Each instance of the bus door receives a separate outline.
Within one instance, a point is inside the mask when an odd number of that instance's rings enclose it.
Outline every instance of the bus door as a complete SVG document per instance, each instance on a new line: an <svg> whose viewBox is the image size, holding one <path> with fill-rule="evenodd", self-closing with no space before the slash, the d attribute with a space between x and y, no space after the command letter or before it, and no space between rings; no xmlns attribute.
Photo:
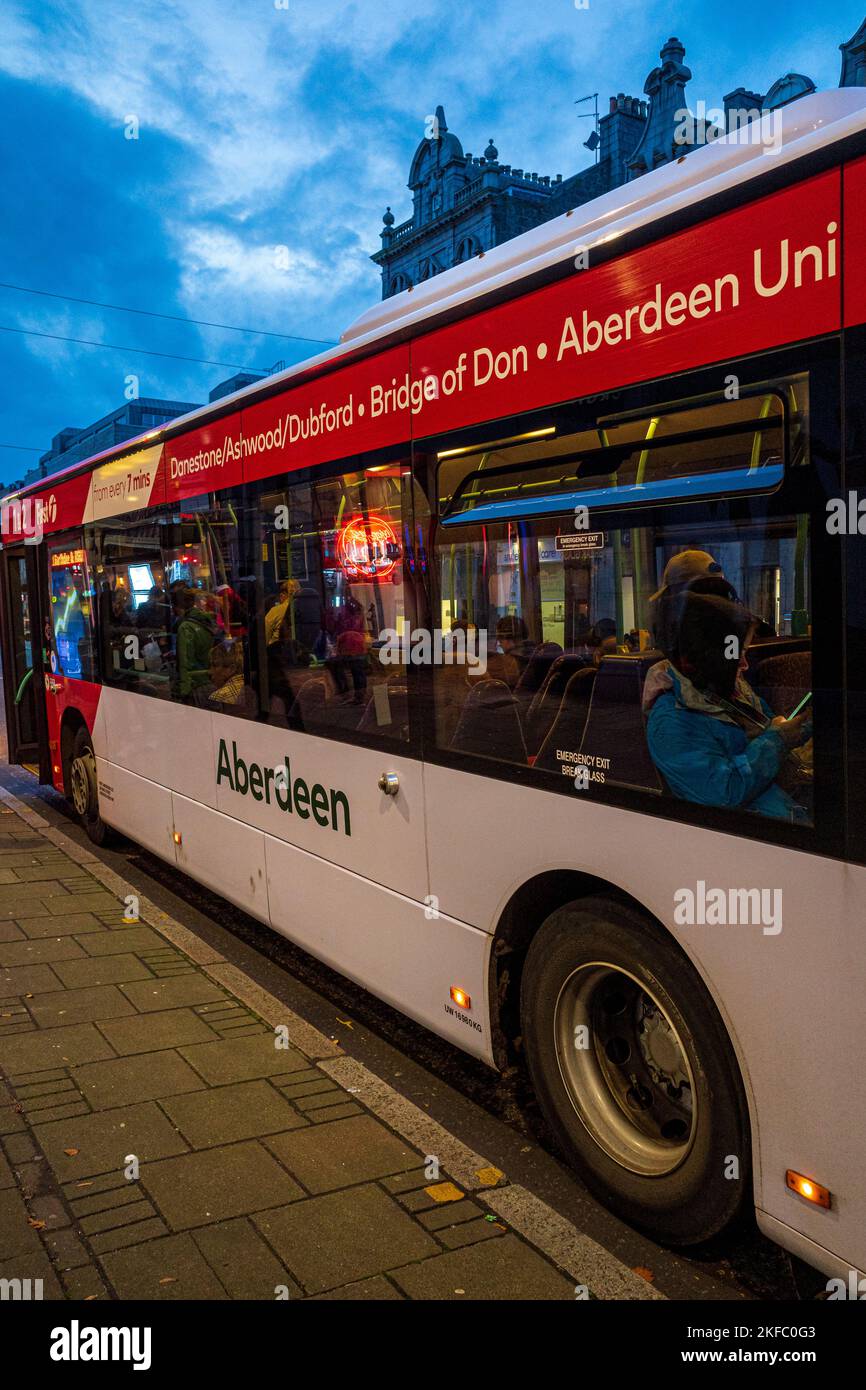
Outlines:
<svg viewBox="0 0 866 1390"><path fill-rule="evenodd" d="M42 624L37 561L38 547L23 544L3 549L0 559L0 589L2 593L2 663L8 762L29 766L44 781L50 780L50 763L43 693L43 667L41 641Z"/></svg>

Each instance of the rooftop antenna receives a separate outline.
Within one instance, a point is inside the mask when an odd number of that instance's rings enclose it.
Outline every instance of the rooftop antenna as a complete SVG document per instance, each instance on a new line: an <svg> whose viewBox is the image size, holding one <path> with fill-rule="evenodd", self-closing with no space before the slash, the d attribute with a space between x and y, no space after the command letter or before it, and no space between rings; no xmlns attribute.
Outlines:
<svg viewBox="0 0 866 1390"><path fill-rule="evenodd" d="M588 149L593 153L595 162L599 160L599 148L600 144L598 102L598 92L576 100L574 104L580 104L592 100L594 104L594 111L578 114L578 119L594 119L594 127L584 145Z"/></svg>

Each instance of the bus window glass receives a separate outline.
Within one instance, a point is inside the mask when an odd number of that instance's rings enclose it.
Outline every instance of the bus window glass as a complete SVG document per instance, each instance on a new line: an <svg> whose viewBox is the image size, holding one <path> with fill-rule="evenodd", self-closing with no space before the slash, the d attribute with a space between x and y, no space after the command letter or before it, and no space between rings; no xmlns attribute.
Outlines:
<svg viewBox="0 0 866 1390"><path fill-rule="evenodd" d="M279 726L405 740L409 737L406 673L398 643L404 617L404 503L410 483L407 465L397 460L362 470L264 492L261 499L263 534L264 637L269 695L268 722Z"/></svg>
<svg viewBox="0 0 866 1390"><path fill-rule="evenodd" d="M93 681L92 601L87 561L82 539L79 535L49 546L50 626L51 639L49 663L55 673L76 679Z"/></svg>
<svg viewBox="0 0 866 1390"><path fill-rule="evenodd" d="M245 512L239 500L224 496L184 499L182 506L157 508L98 523L90 533L98 590L104 681L137 692L247 718L256 718L258 704L250 662L250 604L254 602L254 586L242 573L239 519Z"/></svg>
<svg viewBox="0 0 866 1390"><path fill-rule="evenodd" d="M700 530L675 525L576 533L569 517L439 530L435 566L439 590L439 621L444 632L466 633L468 651L480 650L482 662L459 661L433 666L436 731L438 745L460 752L532 766L543 773L577 780L577 786L609 784L806 823L811 821L812 751L808 704L801 721L782 723L812 688L807 518L801 517L721 524Z"/></svg>

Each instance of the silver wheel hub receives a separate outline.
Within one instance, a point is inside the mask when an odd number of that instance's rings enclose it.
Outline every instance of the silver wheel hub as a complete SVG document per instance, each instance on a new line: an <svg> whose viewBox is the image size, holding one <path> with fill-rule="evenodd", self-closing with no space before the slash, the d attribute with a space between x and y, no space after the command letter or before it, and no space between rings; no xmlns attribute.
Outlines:
<svg viewBox="0 0 866 1390"><path fill-rule="evenodd" d="M661 1177L675 1170L686 1159L694 1140L696 1121L695 1085L687 1051L671 1019L644 982L621 967L600 961L579 966L563 984L554 1010L554 1030L561 1078L578 1118L601 1149L623 1168L644 1176Z"/></svg>
<svg viewBox="0 0 866 1390"><path fill-rule="evenodd" d="M73 805L75 810L79 816L87 816L94 798L93 789L95 785L95 765L92 753L88 750L73 759L70 772L71 789Z"/></svg>

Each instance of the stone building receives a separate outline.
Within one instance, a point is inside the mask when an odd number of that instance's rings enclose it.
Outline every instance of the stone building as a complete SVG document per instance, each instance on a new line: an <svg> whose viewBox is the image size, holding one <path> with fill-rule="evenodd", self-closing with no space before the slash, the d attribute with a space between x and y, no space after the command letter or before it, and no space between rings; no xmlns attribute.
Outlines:
<svg viewBox="0 0 866 1390"><path fill-rule="evenodd" d="M724 97L723 109L711 120L698 111L689 131L683 129L682 113L688 108L686 85L693 75L684 62L685 48L674 36L660 49L660 62L648 75L640 98L621 93L610 98L608 111L599 119L597 162L565 178L503 163L492 137L480 157L464 151L460 139L448 128L443 107L439 105L411 161L408 183L413 203L412 215L398 225L390 206L384 214L380 249L371 256L382 272L382 297L388 298L677 157L705 140L707 128L730 130L815 90L815 84L805 75L787 72L761 94L739 87ZM855 35L839 47L843 56L839 86L866 85L866 19Z"/></svg>

